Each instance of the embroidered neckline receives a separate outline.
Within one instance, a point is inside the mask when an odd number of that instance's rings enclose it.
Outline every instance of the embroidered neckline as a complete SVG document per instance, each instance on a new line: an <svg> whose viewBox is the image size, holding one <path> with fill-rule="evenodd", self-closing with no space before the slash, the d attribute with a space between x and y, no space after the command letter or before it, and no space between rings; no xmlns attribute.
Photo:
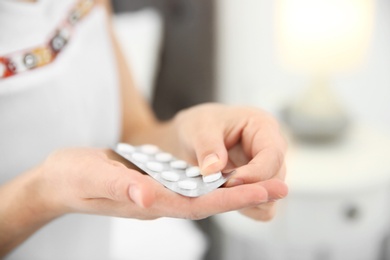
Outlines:
<svg viewBox="0 0 390 260"><path fill-rule="evenodd" d="M43 44L26 50L14 52L8 55L0 56L0 79L8 78L26 71L35 69L49 64L53 62L61 51L63 50L70 40L75 26L91 11L95 4L95 0L79 0L67 14L64 20L60 24L48 40Z"/></svg>

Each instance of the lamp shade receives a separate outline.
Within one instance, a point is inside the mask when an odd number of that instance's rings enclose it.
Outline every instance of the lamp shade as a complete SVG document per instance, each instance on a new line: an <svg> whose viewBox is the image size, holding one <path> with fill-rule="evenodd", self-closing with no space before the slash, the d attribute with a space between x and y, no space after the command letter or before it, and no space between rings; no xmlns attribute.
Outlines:
<svg viewBox="0 0 390 260"><path fill-rule="evenodd" d="M278 48L278 55L284 65L291 69L316 74L322 75L353 68L359 65L362 61L367 51L373 26L374 8L373 0L277 0L275 17L276 33Z"/></svg>

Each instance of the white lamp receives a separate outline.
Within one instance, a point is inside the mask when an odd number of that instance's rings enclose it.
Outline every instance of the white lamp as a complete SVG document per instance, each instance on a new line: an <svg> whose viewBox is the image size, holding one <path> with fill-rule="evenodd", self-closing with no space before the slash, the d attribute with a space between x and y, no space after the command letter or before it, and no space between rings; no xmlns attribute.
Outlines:
<svg viewBox="0 0 390 260"><path fill-rule="evenodd" d="M326 139L333 138L339 135L345 127L348 121L346 115L334 96L329 85L330 78L333 74L358 67L364 59L370 41L370 37L373 25L374 7L373 0L276 0L276 33L280 60L287 68L296 72L308 74L311 78L311 83L307 91L301 98L291 103L286 111L286 119L292 130L297 136L315 139Z"/></svg>

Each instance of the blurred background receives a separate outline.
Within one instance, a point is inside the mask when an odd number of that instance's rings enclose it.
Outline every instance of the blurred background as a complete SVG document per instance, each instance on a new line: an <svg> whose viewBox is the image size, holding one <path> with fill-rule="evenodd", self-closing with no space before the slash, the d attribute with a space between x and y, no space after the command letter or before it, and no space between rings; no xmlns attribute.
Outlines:
<svg viewBox="0 0 390 260"><path fill-rule="evenodd" d="M280 120L283 131L290 144L287 160L289 196L279 203L276 218L266 223L253 221L233 212L194 222L185 220L163 219L148 221L112 219L112 259L262 259L279 260L290 259L309 260L359 259L363 260L390 259L390 29L390 2L386 0L207 0L114 0L115 28L138 85L161 119L169 119L180 109L203 102L216 101L228 104L241 104L255 106L267 110Z"/></svg>

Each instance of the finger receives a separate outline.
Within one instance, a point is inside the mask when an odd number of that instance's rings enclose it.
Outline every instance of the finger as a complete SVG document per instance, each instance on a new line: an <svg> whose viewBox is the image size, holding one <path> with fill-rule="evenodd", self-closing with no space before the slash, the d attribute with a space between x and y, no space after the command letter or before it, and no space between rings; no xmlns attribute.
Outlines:
<svg viewBox="0 0 390 260"><path fill-rule="evenodd" d="M226 148L224 143L223 136L215 131L214 132L208 129L197 134L193 141L194 141L193 145L194 147L196 156L203 175L208 175L222 170L226 166L228 157Z"/></svg>
<svg viewBox="0 0 390 260"><path fill-rule="evenodd" d="M116 201L125 202L129 202L131 201L144 208L150 207L155 199L155 195L152 188L150 188L157 184L149 177L140 173L140 172L126 168L123 164L116 162L112 162L114 163L101 165L94 175L92 180L89 181L89 189L93 189L93 198L105 198Z"/></svg>
<svg viewBox="0 0 390 260"><path fill-rule="evenodd" d="M198 220L196 219L202 219L219 213L251 207L264 203L268 201L268 195L266 190L261 185L255 184L250 184L229 188L221 188L202 196L193 198L180 195L165 188L164 189L160 188L156 189L156 200L152 207L148 209L150 214L157 216L171 217Z"/></svg>
<svg viewBox="0 0 390 260"><path fill-rule="evenodd" d="M286 185L282 181L273 179L273 180L266 181L260 184L268 191L269 202L261 204L254 207L247 208L240 211L243 214L253 219L263 221L269 221L274 217L275 213L275 201L286 197L288 193L288 189Z"/></svg>
<svg viewBox="0 0 390 260"><path fill-rule="evenodd" d="M287 173L286 167L286 163L283 163L282 168L281 168L279 173L278 173L276 177L279 179L284 181L286 177L286 171Z"/></svg>
<svg viewBox="0 0 390 260"><path fill-rule="evenodd" d="M267 191L268 200L267 202L278 200L286 197L287 196L289 191L287 186L284 181L277 179L271 179L266 181L258 182L257 184L263 187L265 191ZM239 184L242 185L242 184L243 183ZM228 187L231 188L233 187Z"/></svg>
<svg viewBox="0 0 390 260"><path fill-rule="evenodd" d="M272 117L267 116L261 120L259 117L251 121L244 130L242 134L242 139L243 145L246 149L247 154L253 157L265 148L270 147L278 147L284 154L287 149L287 143L280 129L278 122Z"/></svg>
<svg viewBox="0 0 390 260"><path fill-rule="evenodd" d="M276 211L276 207L275 202L268 202L270 203L265 203L256 207L248 208L241 210L240 209L240 213L246 216L255 220L264 221L270 221L275 215Z"/></svg>
<svg viewBox="0 0 390 260"><path fill-rule="evenodd" d="M248 164L251 158L249 158L245 152L243 150L242 145L241 143L237 143L235 146L231 147L228 151L228 155L229 159L235 166L235 168L239 167L240 166Z"/></svg>
<svg viewBox="0 0 390 260"><path fill-rule="evenodd" d="M271 178L278 175L279 172L283 172L282 170L284 163L284 152L278 149L279 148L270 147L262 150L247 164L237 168L236 170L236 174L227 182L226 186L229 187L234 183L253 183L263 181Z"/></svg>
<svg viewBox="0 0 390 260"><path fill-rule="evenodd" d="M242 148L247 157L251 159L250 162L238 168L237 171L236 178L242 178L243 183L250 183L268 179L271 178L277 174L281 168L284 162L284 158L287 147L286 141L282 136L277 122L271 118L268 120L259 120L257 118L250 121L242 134Z"/></svg>
<svg viewBox="0 0 390 260"><path fill-rule="evenodd" d="M225 212L251 207L268 201L268 194L266 190L262 186L255 184L251 184L247 185L242 185L231 188L221 188L214 191L206 195L200 197L193 201L191 211L190 209L191 216L190 214L191 219L201 219L213 215Z"/></svg>
<svg viewBox="0 0 390 260"><path fill-rule="evenodd" d="M272 179L258 183L268 192L268 197L269 201L273 201L278 200L284 198L288 195L288 187L285 183L285 182L278 179Z"/></svg>

